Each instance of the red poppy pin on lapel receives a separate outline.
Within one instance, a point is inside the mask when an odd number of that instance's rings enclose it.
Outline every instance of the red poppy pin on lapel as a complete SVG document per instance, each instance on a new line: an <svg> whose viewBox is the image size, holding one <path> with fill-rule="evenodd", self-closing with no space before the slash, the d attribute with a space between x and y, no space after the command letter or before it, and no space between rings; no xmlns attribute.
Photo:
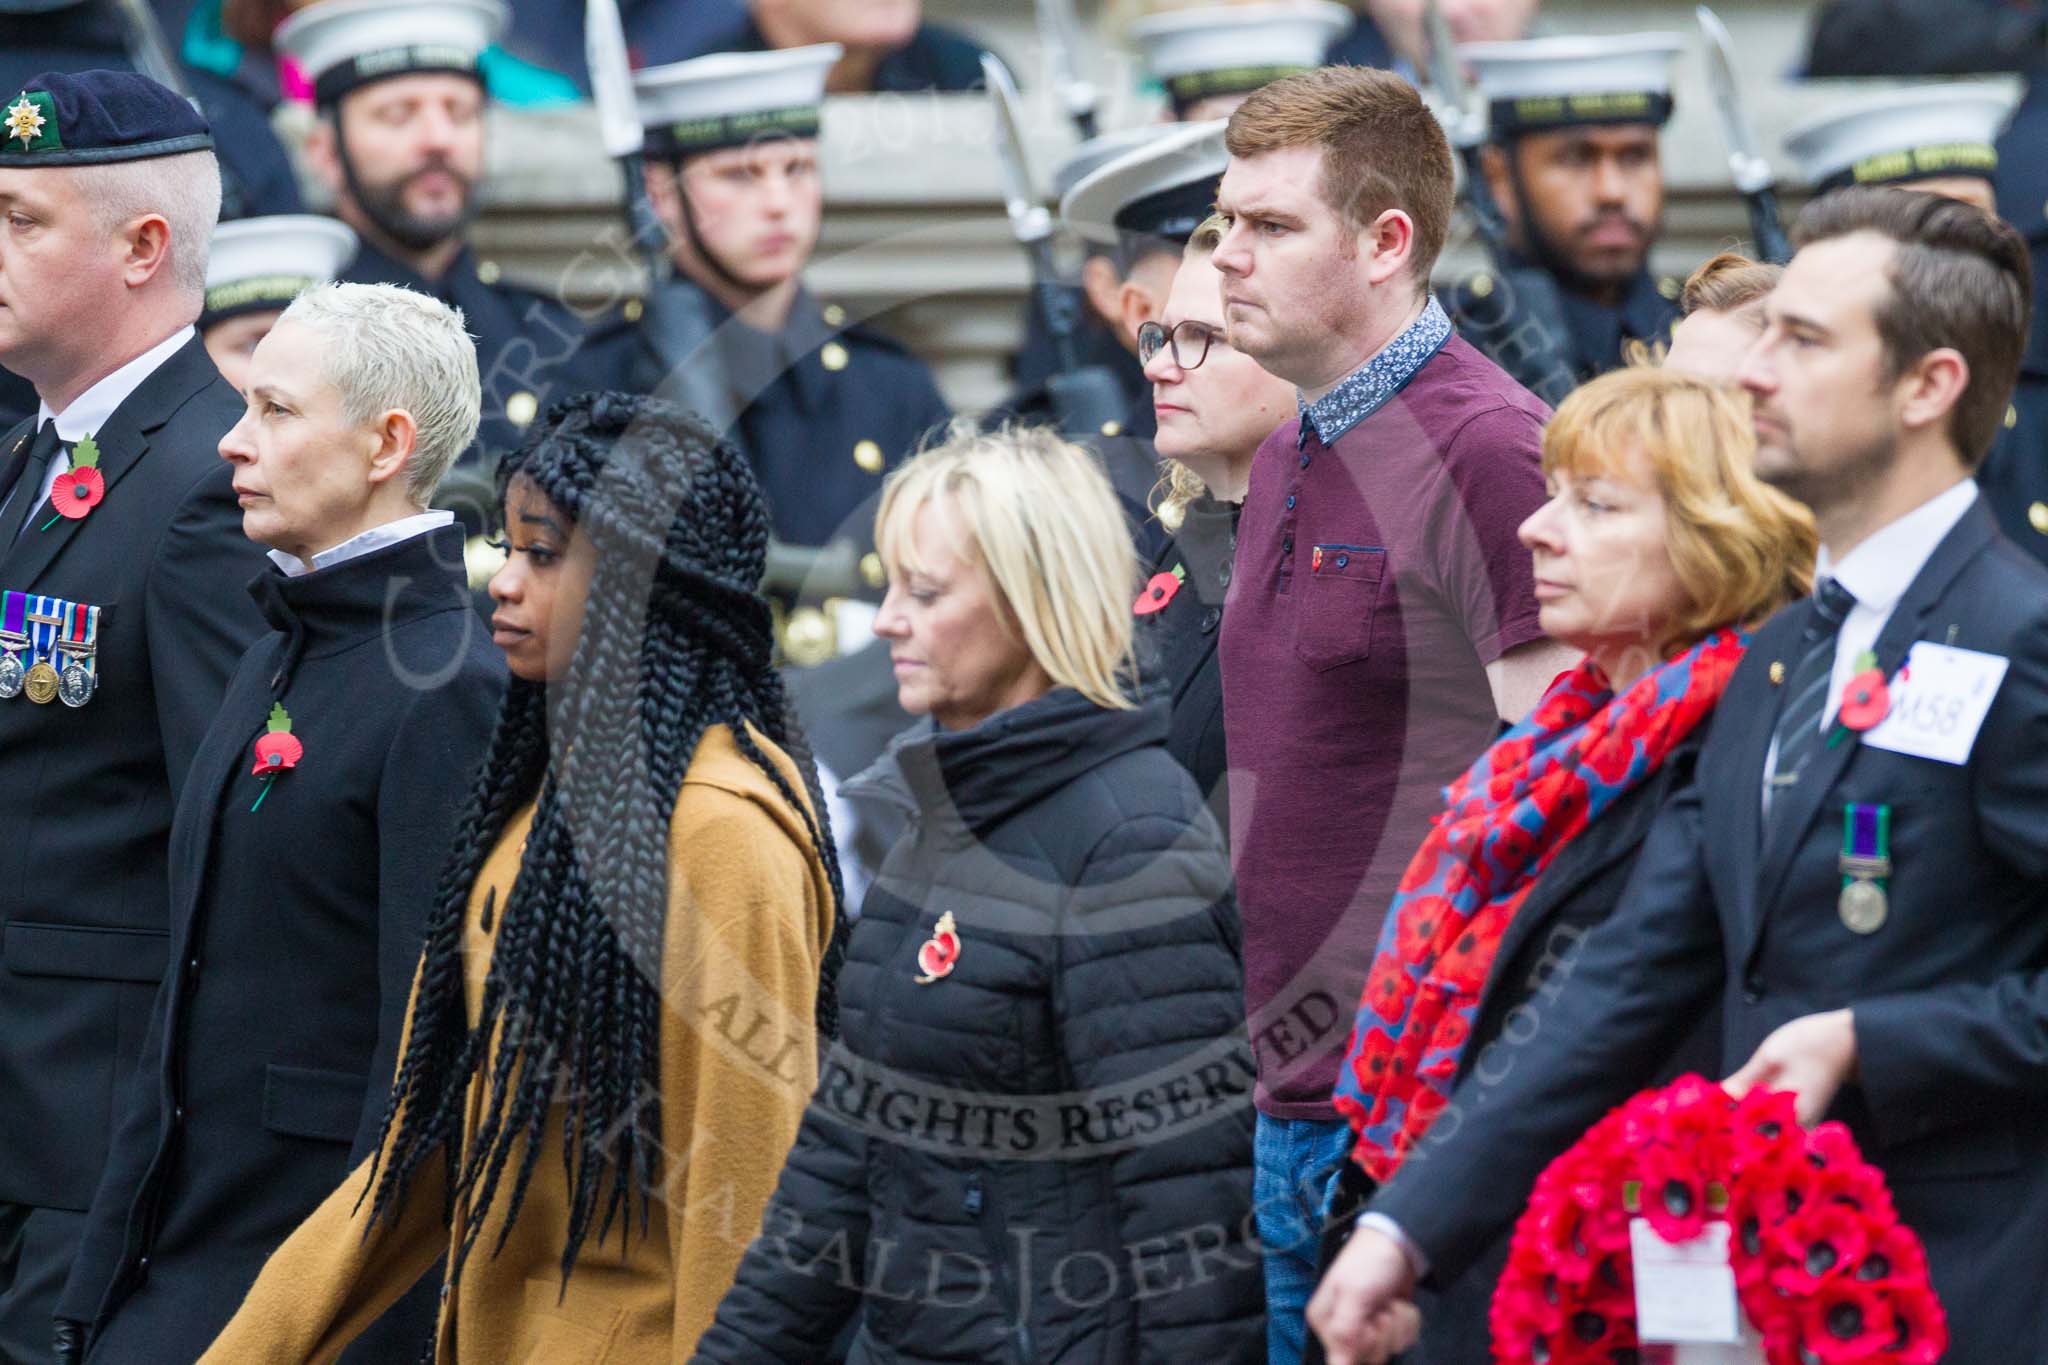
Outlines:
<svg viewBox="0 0 2048 1365"><path fill-rule="evenodd" d="M1176 594L1185 578L1185 567L1176 563L1173 569L1155 574L1145 585L1133 607L1134 615L1150 615L1163 610Z"/></svg>
<svg viewBox="0 0 2048 1365"><path fill-rule="evenodd" d="M916 984L930 984L949 974L956 964L962 948L953 915L949 911L942 914L929 939L920 948L917 955L917 964L923 974L915 978Z"/></svg>
<svg viewBox="0 0 2048 1365"><path fill-rule="evenodd" d="M57 514L38 529L48 531L59 519L80 520L102 501L105 493L104 479L99 467L99 449L90 433L77 443L71 455L70 467L51 487L50 502Z"/></svg>
<svg viewBox="0 0 2048 1365"><path fill-rule="evenodd" d="M255 763L251 774L265 778L264 786L251 809L252 814L261 806L277 776L284 771L295 767L304 754L304 744L291 732L292 722L281 702L274 702L269 714L266 731L257 738L254 745Z"/></svg>
<svg viewBox="0 0 2048 1365"><path fill-rule="evenodd" d="M1873 652L1866 651L1856 659L1857 671L1846 684L1838 714L1839 725L1847 730L1861 732L1871 729L1884 719L1890 709L1891 701L1886 678L1878 666Z"/></svg>

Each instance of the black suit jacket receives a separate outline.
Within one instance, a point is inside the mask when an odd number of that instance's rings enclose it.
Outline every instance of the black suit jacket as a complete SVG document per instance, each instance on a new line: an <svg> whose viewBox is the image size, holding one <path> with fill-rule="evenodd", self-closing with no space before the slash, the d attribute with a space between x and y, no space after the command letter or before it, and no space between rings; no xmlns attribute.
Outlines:
<svg viewBox="0 0 2048 1365"><path fill-rule="evenodd" d="M1767 840L1760 807L1762 770L1781 691L1769 681L1771 661L1793 661L1811 605L1789 608L1760 631L1719 706L1692 785L1673 798L1650 832L1618 913L1586 939L1569 989L1511 1056L1515 1063L1495 1085L1458 1087L1466 1122L1423 1161L1412 1163L1374 1201L1428 1253L1440 1278L1457 1276L1517 1214L1542 1167L1612 1106L1652 1078L1657 1063L1718 995L1724 1007L1723 1056L1738 1066L1776 1026L1817 1011L1853 1008L1860 1063L1833 1110L1888 1178L1901 1215L1923 1239L1952 1330L1952 1361L2036 1361L2048 1356L2048 1317L2021 1287L2048 1280L2048 1042L2048 572L2000 536L1980 500L1941 543L1894 611L1875 646L1880 666L1894 674L1917 639L2007 656L2010 667L1965 765L1951 765L1845 742L1821 750L1803 780L1777 794ZM1837 915L1843 803L1891 804L1890 917L1875 934L1853 934Z"/></svg>
<svg viewBox="0 0 2048 1365"><path fill-rule="evenodd" d="M0 970L0 1200L80 1211L89 1205L105 1155L116 1100L135 1058L166 957L166 843L175 798L236 661L261 624L241 586L259 566L258 549L247 540L218 444L243 407L195 339L158 367L97 432L105 499L83 519L50 521L47 505L30 515L17 541L0 549L0 586L100 605L97 692L83 708L33 704L24 694L0 703ZM0 440L0 453L33 436L26 423Z"/></svg>

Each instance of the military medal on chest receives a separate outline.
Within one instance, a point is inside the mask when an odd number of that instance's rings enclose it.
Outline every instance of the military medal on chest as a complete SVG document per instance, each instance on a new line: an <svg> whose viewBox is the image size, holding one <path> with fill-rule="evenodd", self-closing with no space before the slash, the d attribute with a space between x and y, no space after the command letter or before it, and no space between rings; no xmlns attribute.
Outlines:
<svg viewBox="0 0 2048 1365"><path fill-rule="evenodd" d="M24 695L34 704L43 705L60 700L73 709L84 705L92 698L97 682L95 659L101 608L48 596L10 591L0 594L0 699Z"/></svg>
<svg viewBox="0 0 2048 1365"><path fill-rule="evenodd" d="M1883 804L1849 803L1845 806L1843 848L1840 860L1842 883L1837 911L1844 926L1861 936L1880 931L1888 919L1887 880L1894 870L1889 854L1890 806Z"/></svg>

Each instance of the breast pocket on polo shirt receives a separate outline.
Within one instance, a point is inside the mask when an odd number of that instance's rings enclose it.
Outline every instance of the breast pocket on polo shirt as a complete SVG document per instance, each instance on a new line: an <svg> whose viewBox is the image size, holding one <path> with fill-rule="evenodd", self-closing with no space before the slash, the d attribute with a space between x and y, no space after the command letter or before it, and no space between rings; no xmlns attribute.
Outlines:
<svg viewBox="0 0 2048 1365"><path fill-rule="evenodd" d="M1300 582L1295 627L1295 650L1303 662L1320 671L1364 660L1370 652L1375 618L1386 573L1386 551L1380 547L1325 543L1312 546L1305 581Z"/></svg>

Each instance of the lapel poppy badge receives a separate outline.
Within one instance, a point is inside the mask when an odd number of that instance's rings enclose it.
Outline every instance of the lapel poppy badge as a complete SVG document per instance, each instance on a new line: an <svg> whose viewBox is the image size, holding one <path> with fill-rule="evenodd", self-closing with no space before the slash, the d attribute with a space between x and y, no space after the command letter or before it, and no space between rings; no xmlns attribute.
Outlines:
<svg viewBox="0 0 2048 1365"><path fill-rule="evenodd" d="M953 914L949 911L942 914L930 937L917 951L917 964L922 974L915 978L916 984L930 984L950 974L957 962L962 948Z"/></svg>
<svg viewBox="0 0 2048 1365"><path fill-rule="evenodd" d="M1134 615L1153 615L1164 609L1176 594L1185 578L1185 567L1177 563L1173 569L1155 574L1145 585L1133 607Z"/></svg>
<svg viewBox="0 0 2048 1365"><path fill-rule="evenodd" d="M51 488L50 503L58 515L39 528L47 531L58 519L81 520L103 500L106 485L99 465L100 451L89 433L79 441L73 450L69 469L56 479Z"/></svg>
<svg viewBox="0 0 2048 1365"><path fill-rule="evenodd" d="M1891 701L1885 676L1876 664L1875 655L1867 651L1857 658L1858 670L1846 684L1838 716L1841 726L1857 732L1867 731L1882 721L1889 711Z"/></svg>
<svg viewBox="0 0 2048 1365"><path fill-rule="evenodd" d="M252 775L265 778L264 785L251 809L252 814L259 808L278 775L296 766L305 753L302 741L293 734L291 718L281 702L274 702L268 717L266 729L256 740L254 746L255 764L251 771Z"/></svg>

